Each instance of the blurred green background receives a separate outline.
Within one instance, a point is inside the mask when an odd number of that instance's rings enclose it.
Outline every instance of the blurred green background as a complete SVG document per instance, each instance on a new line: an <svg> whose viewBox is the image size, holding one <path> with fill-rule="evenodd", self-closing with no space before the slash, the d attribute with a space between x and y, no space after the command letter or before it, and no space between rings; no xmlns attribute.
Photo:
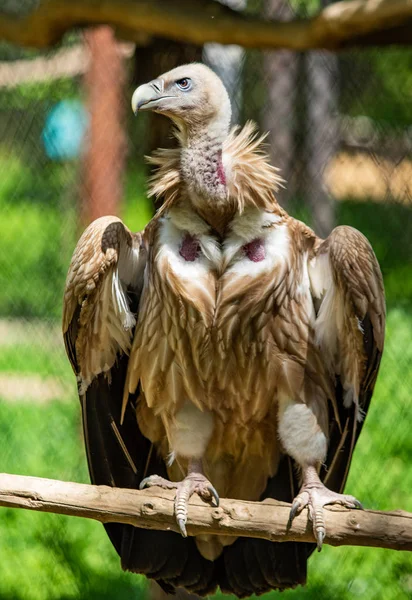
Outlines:
<svg viewBox="0 0 412 600"><path fill-rule="evenodd" d="M1 469L5 472L83 482L88 482L75 381L64 351L60 330L63 286L71 254L81 231L83 157L55 161L47 156L41 137L49 111L59 101L70 99L84 100L82 73L68 77L55 77L38 82L2 83L2 65L17 60L34 60L40 56L53 59L54 54L26 52L5 45L0 48L0 290L0 395ZM341 124L351 122L351 134L358 143L348 143L343 127L333 155L346 159L333 170L331 195L335 197L334 222L355 226L369 238L379 259L384 275L387 295L388 319L386 348L373 402L354 458L347 487L367 508L412 510L412 400L412 199L410 193L412 166L412 51L404 49L380 50L340 54L336 67L340 82L337 107ZM124 600L149 594L145 579L121 572L118 558L100 525L92 521L12 509L0 509L0 600L110 599ZM283 593L283 599L372 599L398 600L412 598L412 559L408 553L376 549L328 546L309 560L308 587ZM118 213L132 230L142 229L153 213L153 206L146 196L146 170L142 159L149 122L134 123L126 112L127 153L123 171L123 197ZM252 116L262 124L263 95L250 92L252 74L257 91L265 86L263 53L249 52L240 60L244 94L240 102L239 120ZM361 155L373 167L371 188L359 182L359 197L340 184ZM312 223L313 217L306 195L309 178L287 199L297 215ZM129 82L124 89L125 105L130 99L133 65L130 59L126 66ZM391 186L401 167L406 175L394 192ZM361 134L353 132L354 122L363 126ZM67 47L79 40L70 38L64 42ZM384 173L378 182L375 173Z"/></svg>

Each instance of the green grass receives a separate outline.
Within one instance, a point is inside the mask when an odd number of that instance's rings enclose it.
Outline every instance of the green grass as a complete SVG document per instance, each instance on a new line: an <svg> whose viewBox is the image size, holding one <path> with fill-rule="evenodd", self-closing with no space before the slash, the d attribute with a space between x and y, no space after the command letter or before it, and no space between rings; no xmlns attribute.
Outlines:
<svg viewBox="0 0 412 600"><path fill-rule="evenodd" d="M140 597L145 594L145 579L121 572L118 559L101 525L88 520L10 509L0 509L0 600L110 599L123 600ZM405 309L396 309L389 312L386 350L374 397L351 469L347 490L362 500L366 507L385 510L401 508L412 512L412 437L409 432L412 421L412 405L410 398L412 355L412 317ZM73 393L71 403L53 402L43 405L0 402L0 437L2 441L2 470L6 472L84 482L88 481L80 423L80 413L73 379ZM284 593L281 598L314 600L319 598L405 600L412 597L412 562L408 553L366 548L333 548L325 546L321 554L313 555L309 562L309 582L307 587ZM44 340L40 351L39 344L2 348L0 355L0 370L53 375L63 378L70 377L70 368L63 356Z"/></svg>
<svg viewBox="0 0 412 600"><path fill-rule="evenodd" d="M0 372L18 373L24 375L35 374L44 377L52 376L66 379L74 374L67 360L62 341L61 347L53 350L37 343L16 345L1 347L0 356Z"/></svg>
<svg viewBox="0 0 412 600"><path fill-rule="evenodd" d="M121 599L142 597L146 585L144 579L121 572L118 558L100 524L92 521L48 514L9 509L0 509L0 599L8 600L107 599L115 597ZM2 470L7 472L61 479L71 481L88 482L79 418L78 400L74 395L71 404L55 402L45 405L24 406L0 402L0 432L2 443Z"/></svg>
<svg viewBox="0 0 412 600"><path fill-rule="evenodd" d="M0 317L22 317L60 320L64 284L72 253L83 228L78 221L77 199L73 192L76 188L77 176L76 163L58 164L47 162L41 168L36 163L31 169L25 165L23 159L13 155L0 154L0 237L2 250L0 254ZM125 196L120 215L131 230L137 231L143 228L152 215L152 205L146 196L144 186L144 173L142 169L132 169L125 179Z"/></svg>

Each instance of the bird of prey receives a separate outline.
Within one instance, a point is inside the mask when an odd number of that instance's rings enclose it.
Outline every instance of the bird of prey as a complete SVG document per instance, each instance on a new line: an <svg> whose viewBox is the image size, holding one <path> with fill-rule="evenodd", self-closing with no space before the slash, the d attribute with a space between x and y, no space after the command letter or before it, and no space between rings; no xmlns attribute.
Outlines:
<svg viewBox="0 0 412 600"><path fill-rule="evenodd" d="M322 507L335 503L353 508L361 505L354 497L342 494L351 459L374 388L384 343L385 305L382 277L374 252L365 237L352 227L339 226L324 240L279 207L274 194L281 180L276 169L270 165L261 140L252 124L230 129L231 103L222 81L203 64L189 64L175 69L136 89L132 99L133 112L154 111L168 116L175 125L179 148L156 151L149 161L155 166L150 193L164 200L161 208L142 233L134 234L116 217L108 216L96 220L84 232L74 252L67 279L64 300L63 329L67 352L77 377L91 480L95 483L132 488L156 486L175 489L175 513L180 533L145 530L115 523L105 526L124 568L156 579L168 593L180 586L204 596L217 588L243 597L273 589L283 589L305 583L307 558L316 545L208 535L186 537L187 501L194 492L215 506L220 496L255 501L271 498L292 502L291 519L307 506L319 549L326 534Z"/></svg>

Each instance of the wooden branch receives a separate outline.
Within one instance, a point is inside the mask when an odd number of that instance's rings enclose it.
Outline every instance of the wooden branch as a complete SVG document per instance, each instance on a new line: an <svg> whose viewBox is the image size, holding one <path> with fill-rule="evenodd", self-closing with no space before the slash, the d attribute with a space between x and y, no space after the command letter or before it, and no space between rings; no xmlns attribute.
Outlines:
<svg viewBox="0 0 412 600"><path fill-rule="evenodd" d="M94 519L103 523L114 522L129 524L142 528L177 531L173 507L173 492L153 488L142 491L97 486L0 473L0 506L26 509ZM223 499L219 508L209 506L196 496L191 499L187 529L189 535L214 534L260 538L278 542L289 541L314 542L312 527L305 511L295 519L291 528L287 530L290 505L272 500L261 503ZM335 546L348 545L377 547L399 550L412 550L412 514L402 511L387 512L351 510L332 507L325 510L326 534L325 543Z"/></svg>
<svg viewBox="0 0 412 600"><path fill-rule="evenodd" d="M58 42L67 31L78 26L83 27L105 23L113 26L120 37L141 42L143 33L202 45L207 42L215 42L259 48L286 48L300 51L316 48L336 49L362 43L372 35L373 43L393 43L398 27L402 33L402 43L406 40L405 27L411 34L409 38L412 44L412 0L346 0L335 3L325 8L314 18L287 22L269 21L259 18L241 14L213 0L117 0L39 0L38 8L21 18L3 13L0 17L0 38L24 46L43 48Z"/></svg>

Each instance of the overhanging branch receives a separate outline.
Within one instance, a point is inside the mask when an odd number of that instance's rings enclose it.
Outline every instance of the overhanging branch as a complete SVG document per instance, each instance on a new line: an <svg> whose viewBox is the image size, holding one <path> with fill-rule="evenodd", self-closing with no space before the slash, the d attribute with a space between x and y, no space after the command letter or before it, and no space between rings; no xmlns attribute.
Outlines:
<svg viewBox="0 0 412 600"><path fill-rule="evenodd" d="M173 492L153 488L142 491L97 486L0 473L0 506L18 508L89 518L105 523L112 522L131 524L142 528L177 531L173 508ZM189 535L206 534L219 534L260 538L272 541L288 541L315 542L311 525L305 511L295 519L289 531L287 527L290 505L272 500L261 503L223 499L219 508L213 508L194 496L190 502L187 530ZM412 514L402 511L391 512L350 510L342 508L331 508L324 510L327 534L325 543L335 546L348 545L377 547L399 550L412 550Z"/></svg>
<svg viewBox="0 0 412 600"><path fill-rule="evenodd" d="M66 32L75 27L83 27L100 24L107 24L113 26L121 38L142 42L142 34L153 35L202 45L207 42L215 42L259 48L286 48L300 51L316 48L337 49L354 45L396 43L399 31L399 43L412 43L412 0L347 0L335 3L324 9L314 18L287 22L269 21L241 14L213 0L99 0L39 0L38 8L30 14L20 18L3 14L0 18L0 38L19 45L40 48L49 46L59 41Z"/></svg>

